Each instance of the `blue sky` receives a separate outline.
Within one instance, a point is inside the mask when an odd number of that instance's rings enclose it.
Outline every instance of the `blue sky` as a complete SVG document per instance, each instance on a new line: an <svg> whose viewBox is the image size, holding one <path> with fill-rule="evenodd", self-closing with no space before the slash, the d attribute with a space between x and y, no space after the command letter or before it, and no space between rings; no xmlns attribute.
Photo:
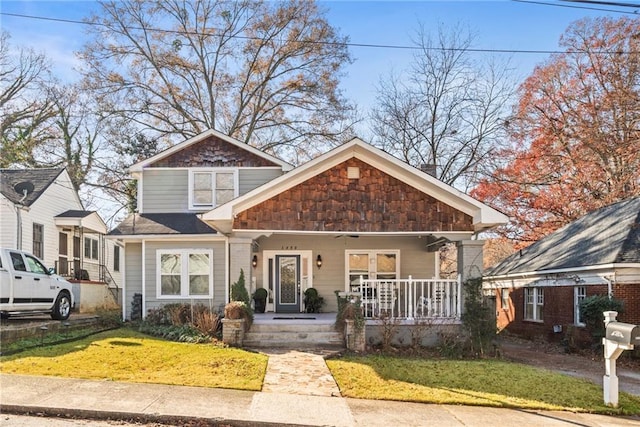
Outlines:
<svg viewBox="0 0 640 427"><path fill-rule="evenodd" d="M510 50L557 50L560 36L571 22L586 16L624 16L620 13L596 11L573 7L561 7L505 0L483 1L460 0L456 1L411 1L399 2L377 1L330 1L320 3L327 8L329 22L340 30L340 34L349 36L351 43L410 46L419 22L435 32L439 24L446 26L463 25L476 34L475 48ZM21 18L2 15L0 21L3 30L10 31L12 45L29 46L46 53L51 59L58 75L72 80L75 75L73 69L77 64L73 52L82 46L84 29L82 25ZM358 47L350 47L356 61L347 68L342 87L347 97L365 110L375 101L375 86L382 75L387 75L392 69L398 72L407 68L413 55L411 50ZM40 16L62 19L80 20L98 7L93 1L4 1L0 3L1 12ZM535 66L548 58L547 54L514 53L497 55L501 59L509 58L514 70L514 78L520 81L532 72Z"/></svg>

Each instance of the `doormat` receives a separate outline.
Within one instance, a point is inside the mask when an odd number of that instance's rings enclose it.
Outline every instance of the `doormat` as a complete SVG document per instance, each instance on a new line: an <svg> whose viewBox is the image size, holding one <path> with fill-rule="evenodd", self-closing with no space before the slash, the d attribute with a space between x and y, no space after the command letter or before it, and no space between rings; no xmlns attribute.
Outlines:
<svg viewBox="0 0 640 427"><path fill-rule="evenodd" d="M289 316L287 317L273 317L274 320L314 320L317 318L313 317L295 317Z"/></svg>

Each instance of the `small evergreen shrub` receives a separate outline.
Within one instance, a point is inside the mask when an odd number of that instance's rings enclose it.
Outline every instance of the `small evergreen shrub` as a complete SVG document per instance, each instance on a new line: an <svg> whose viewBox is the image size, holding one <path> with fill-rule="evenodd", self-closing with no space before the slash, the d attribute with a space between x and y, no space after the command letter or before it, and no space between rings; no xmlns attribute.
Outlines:
<svg viewBox="0 0 640 427"><path fill-rule="evenodd" d="M621 314L624 310L622 301L612 298L611 299L606 295L594 295L583 299L580 303L580 312L584 321L594 340L594 343L599 344L605 335L604 317L603 314L606 311L616 311Z"/></svg>
<svg viewBox="0 0 640 427"><path fill-rule="evenodd" d="M482 296L482 278L473 278L467 280L463 285L465 293L465 311L462 316L463 327L468 332L470 349L471 353L476 356L484 357L493 346L492 345L497 333L496 319L492 309L484 303Z"/></svg>
<svg viewBox="0 0 640 427"><path fill-rule="evenodd" d="M231 301L240 301L244 303L248 306L250 305L250 299L249 294L245 286L245 279L244 272L241 268L238 281L232 284L230 292L230 297Z"/></svg>

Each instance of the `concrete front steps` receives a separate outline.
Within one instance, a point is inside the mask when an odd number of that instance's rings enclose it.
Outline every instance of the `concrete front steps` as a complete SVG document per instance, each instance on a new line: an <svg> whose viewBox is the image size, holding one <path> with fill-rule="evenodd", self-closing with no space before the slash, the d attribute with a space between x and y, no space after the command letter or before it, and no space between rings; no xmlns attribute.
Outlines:
<svg viewBox="0 0 640 427"><path fill-rule="evenodd" d="M334 329L335 314L328 313L314 316L300 314L290 315L275 315L271 313L265 315L256 315L249 331L245 333L242 346L256 348L272 348L276 347L297 348L329 347L338 348L344 348L344 341L343 334Z"/></svg>

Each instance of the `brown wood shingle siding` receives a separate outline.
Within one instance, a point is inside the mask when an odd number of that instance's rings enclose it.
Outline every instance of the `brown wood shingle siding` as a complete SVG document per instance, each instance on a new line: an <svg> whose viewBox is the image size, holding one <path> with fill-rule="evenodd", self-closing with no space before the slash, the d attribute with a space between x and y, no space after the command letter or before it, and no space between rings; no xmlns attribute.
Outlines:
<svg viewBox="0 0 640 427"><path fill-rule="evenodd" d="M472 218L399 180L355 158L353 158L237 215L234 221L234 229L361 232L406 232L429 231L473 231ZM347 176L347 169L351 166L360 167L360 178L350 180Z"/></svg>
<svg viewBox="0 0 640 427"><path fill-rule="evenodd" d="M151 165L151 167L272 167L278 165L232 144L213 136L207 138L181 150L171 155L161 159Z"/></svg>

